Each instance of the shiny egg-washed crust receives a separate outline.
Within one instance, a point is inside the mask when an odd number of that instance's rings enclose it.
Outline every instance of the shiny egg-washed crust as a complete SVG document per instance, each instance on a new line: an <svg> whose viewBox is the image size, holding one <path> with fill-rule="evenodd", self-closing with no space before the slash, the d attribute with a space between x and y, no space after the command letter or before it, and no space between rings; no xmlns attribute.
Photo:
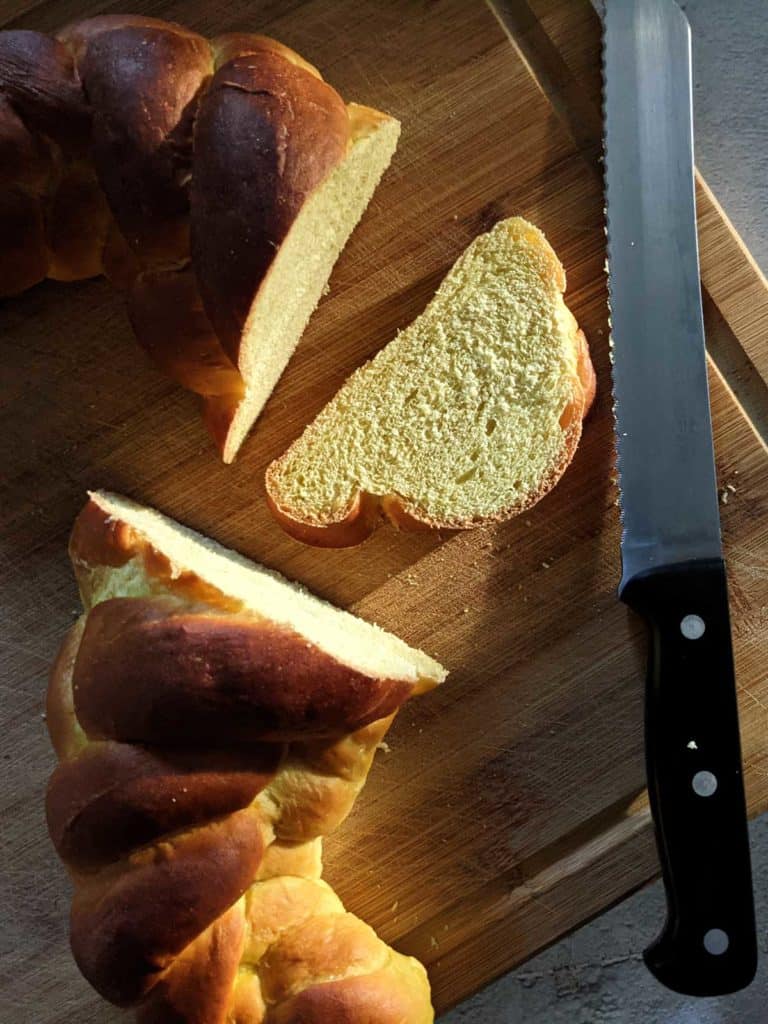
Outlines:
<svg viewBox="0 0 768 1024"><path fill-rule="evenodd" d="M585 336L567 307L563 307L569 323L569 342L574 348L576 372L573 379L572 397L565 407L560 418L563 440L561 451L536 489L525 496L525 500L488 516L439 518L420 508L406 496L397 494L375 495L359 491L348 506L332 518L309 518L292 509L281 496L279 478L282 460L286 458L290 449L267 467L265 478L267 504L274 518L287 533L304 543L329 548L350 546L363 542L385 519L403 531L424 532L439 530L462 530L500 522L519 514L533 506L555 486L573 459L581 437L583 421L592 406L596 391L596 377ZM566 282L564 268L551 248L546 242L541 251L548 259L550 273L560 293L565 291ZM294 444L301 444L301 436Z"/></svg>
<svg viewBox="0 0 768 1024"><path fill-rule="evenodd" d="M16 295L44 279L77 280L104 273L126 294L129 316L139 343L164 372L201 397L203 418L219 449L230 459L237 443L229 431L245 390L240 370L245 326L273 260L304 202L344 159L355 136L373 130L386 115L344 101L312 65L284 45L263 36L237 32L209 40L177 24L137 15L115 14L74 22L52 37L32 31L0 31L0 296Z"/></svg>
<svg viewBox="0 0 768 1024"><path fill-rule="evenodd" d="M86 611L67 636L51 672L46 720L59 761L48 788L47 817L51 838L72 879L71 944L85 978L106 998L121 1006L136 1006L139 1024L429 1024L433 1019L426 973L418 962L387 947L368 926L348 912L320 876L320 839L344 819L363 785L377 747L411 688L401 682L363 678L279 626L247 615L233 599L201 581L194 572L171 572L169 560L124 522L107 516L92 500L75 523L70 548ZM147 593L99 600L97 594L121 568L135 560L141 567ZM246 684L249 663L253 664L252 692ZM207 715L212 728L207 736L201 724Z"/></svg>

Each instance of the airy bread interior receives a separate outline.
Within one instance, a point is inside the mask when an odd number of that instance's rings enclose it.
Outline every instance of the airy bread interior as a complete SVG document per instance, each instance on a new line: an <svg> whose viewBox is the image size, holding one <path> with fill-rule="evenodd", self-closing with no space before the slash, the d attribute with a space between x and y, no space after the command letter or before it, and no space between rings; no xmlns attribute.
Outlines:
<svg viewBox="0 0 768 1024"><path fill-rule="evenodd" d="M247 613L288 627L347 666L377 678L401 679L414 683L416 694L443 681L447 673L435 660L377 626L356 617L316 597L302 587L201 535L154 510L108 492L93 492L90 497L109 517L122 521L170 561L173 576L192 573L223 594L240 602ZM145 596L153 587L141 559L132 559L120 567L108 567L108 571L89 575L91 592L82 594L85 609L112 597ZM158 580L158 590L167 589Z"/></svg>
<svg viewBox="0 0 768 1024"><path fill-rule="evenodd" d="M340 522L350 515L360 494L396 497L406 512L429 524L461 527L498 518L528 506L550 488L565 467L577 440L583 406L576 322L561 297L565 286L563 269L541 231L521 218L510 218L476 239L454 265L423 314L350 378L299 439L267 472L268 493L280 517L318 525Z"/></svg>
<svg viewBox="0 0 768 1024"><path fill-rule="evenodd" d="M351 139L348 155L306 201L282 244L256 297L244 329L238 368L244 380L245 392L230 425L223 451L224 462L231 462L251 425L258 416L295 349L309 319L320 299L334 265L349 236L360 219L396 148L400 130L399 121L366 107L349 104Z"/></svg>

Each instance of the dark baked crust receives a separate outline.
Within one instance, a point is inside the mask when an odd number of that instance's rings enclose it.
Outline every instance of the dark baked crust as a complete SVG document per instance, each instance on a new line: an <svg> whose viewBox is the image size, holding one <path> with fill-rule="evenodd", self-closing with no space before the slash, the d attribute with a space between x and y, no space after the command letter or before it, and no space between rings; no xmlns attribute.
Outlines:
<svg viewBox="0 0 768 1024"><path fill-rule="evenodd" d="M142 746L111 742L91 742L78 758L60 763L52 776L47 791L46 810L49 833L60 857L77 870L90 870L112 862L167 833L189 828L245 808L274 776L282 752L278 744L250 745L246 755L237 751L196 751L193 756L175 751L150 750Z"/></svg>
<svg viewBox="0 0 768 1024"><path fill-rule="evenodd" d="M78 719L90 737L167 746L249 742L305 736L339 736L393 713L413 689L405 681L371 678L348 667L287 628L242 616L212 615L210 611L190 612L168 599L115 598L97 604L89 614L74 668L75 707Z"/></svg>
<svg viewBox="0 0 768 1024"><path fill-rule="evenodd" d="M92 170L85 160L90 142L91 115L84 98L71 53L61 42L34 31L0 31L0 295L15 295L49 276L67 280L101 273L101 250L111 217Z"/></svg>
<svg viewBox="0 0 768 1024"><path fill-rule="evenodd" d="M0 281L2 285L1 295L10 296L19 294L46 277L49 263L49 256L46 244L42 203L39 198L15 189L0 191L0 236L3 240L0 246Z"/></svg>
<svg viewBox="0 0 768 1024"><path fill-rule="evenodd" d="M51 139L68 155L85 155L90 141L91 116L83 94L70 50L58 40L38 32L21 30L0 31L0 95L4 96L31 131L38 132Z"/></svg>
<svg viewBox="0 0 768 1024"><path fill-rule="evenodd" d="M210 47L206 39L177 25L137 16L111 15L75 23L62 30L58 37L73 50L84 93L92 112L91 154L101 186L121 231L145 265L154 267L177 266L189 257L189 181L192 159L192 129L200 89L213 69Z"/></svg>
<svg viewBox="0 0 768 1024"><path fill-rule="evenodd" d="M343 99L325 82L271 48L261 47L256 60L246 54L235 56L236 43L227 47L228 61L218 68L202 100L195 125L195 152L191 193L193 261L206 310L228 356L238 364L241 334L260 284L305 199L345 156L349 140L349 120Z"/></svg>
<svg viewBox="0 0 768 1024"><path fill-rule="evenodd" d="M8 99L0 93L0 188L18 187L23 180L26 191L38 195L45 189L53 167L51 147L39 136L34 136L28 130Z"/></svg>
<svg viewBox="0 0 768 1024"><path fill-rule="evenodd" d="M181 270L142 273L133 283L127 295L129 317L138 341L158 367L189 390L205 396L231 396L236 403L243 394L243 379L235 366L225 353L203 307L194 272L189 266Z"/></svg>
<svg viewBox="0 0 768 1024"><path fill-rule="evenodd" d="M29 132L0 85L0 294L11 295L20 293L44 278L48 271L49 255L46 247L43 196L53 165L51 149L44 141ZM0 62L3 56L0 48Z"/></svg>
<svg viewBox="0 0 768 1024"><path fill-rule="evenodd" d="M57 188L49 200L46 209L46 239L50 257L47 275L54 279L68 281L98 276L103 269L103 252L108 235L114 224L105 196L89 163L78 160L64 165L60 171Z"/></svg>
<svg viewBox="0 0 768 1024"><path fill-rule="evenodd" d="M255 878L264 850L264 824L257 810L248 808L169 838L160 846L139 851L112 873L106 870L82 880L75 892L71 916L71 946L82 973L100 994L118 1005L128 1005L141 999L158 980L158 975L202 932L238 900Z"/></svg>

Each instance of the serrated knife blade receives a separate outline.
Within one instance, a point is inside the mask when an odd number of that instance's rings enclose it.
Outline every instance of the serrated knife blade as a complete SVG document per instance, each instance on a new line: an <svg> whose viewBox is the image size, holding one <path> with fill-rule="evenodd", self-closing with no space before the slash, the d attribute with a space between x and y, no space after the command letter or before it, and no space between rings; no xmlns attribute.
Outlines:
<svg viewBox="0 0 768 1024"><path fill-rule="evenodd" d="M690 28L674 0L606 0L604 23L604 97L606 206L614 404L623 526L621 598L648 621L651 637L646 702L646 753L648 786L668 904L668 921L659 939L645 953L648 968L669 988L693 995L721 995L746 986L756 971L756 938L729 615L711 427L699 271L694 190Z"/></svg>
<svg viewBox="0 0 768 1024"><path fill-rule="evenodd" d="M625 583L640 571L695 558L721 558L720 526L698 265L693 164L690 33L683 11L669 0L608 1L605 28L606 116L605 120L607 228L616 433L624 522L622 553Z"/></svg>
<svg viewBox="0 0 768 1024"><path fill-rule="evenodd" d="M624 583L642 571L699 558L721 558L720 524L710 417L697 242L693 160L690 31L682 11L670 0L608 0L605 34L606 121L606 196L615 408L623 520L622 555Z"/></svg>

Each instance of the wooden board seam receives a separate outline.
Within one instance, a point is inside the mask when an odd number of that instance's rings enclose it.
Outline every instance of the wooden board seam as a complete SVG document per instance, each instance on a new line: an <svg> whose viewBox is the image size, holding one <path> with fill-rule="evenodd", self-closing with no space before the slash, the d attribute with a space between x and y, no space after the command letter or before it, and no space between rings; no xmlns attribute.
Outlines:
<svg viewBox="0 0 768 1024"><path fill-rule="evenodd" d="M530 893L547 891L555 881L581 870L598 856L615 846L632 840L636 836L654 828L647 805L635 810L629 809L625 800L585 822L569 836L562 838L543 851L517 863L513 868L470 893L465 893L452 905L398 938L398 948L421 959L428 965L440 960L441 950L429 942L429 936L440 934L442 922L471 905L473 913L487 919L503 915L502 905L520 888Z"/></svg>

